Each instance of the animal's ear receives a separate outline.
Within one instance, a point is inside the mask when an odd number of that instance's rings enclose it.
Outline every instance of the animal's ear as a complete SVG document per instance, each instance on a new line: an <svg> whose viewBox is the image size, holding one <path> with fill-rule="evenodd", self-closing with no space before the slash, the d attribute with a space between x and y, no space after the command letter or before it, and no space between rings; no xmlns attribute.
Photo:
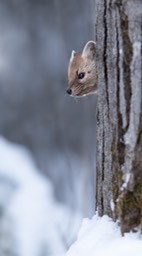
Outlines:
<svg viewBox="0 0 142 256"><path fill-rule="evenodd" d="M71 54L70 61L71 62L75 56L76 54L77 53L73 50Z"/></svg>
<svg viewBox="0 0 142 256"><path fill-rule="evenodd" d="M94 59L96 50L96 43L93 41L88 41L84 47L82 52L82 56L85 57L86 57L92 60Z"/></svg>

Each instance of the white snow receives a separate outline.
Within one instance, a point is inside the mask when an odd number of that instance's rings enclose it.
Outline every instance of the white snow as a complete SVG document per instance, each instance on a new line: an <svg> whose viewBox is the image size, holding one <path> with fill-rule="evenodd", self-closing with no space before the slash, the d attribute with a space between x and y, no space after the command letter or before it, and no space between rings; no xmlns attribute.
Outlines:
<svg viewBox="0 0 142 256"><path fill-rule="evenodd" d="M113 199L110 200L110 206L113 213L115 209L115 205Z"/></svg>
<svg viewBox="0 0 142 256"><path fill-rule="evenodd" d="M0 209L4 209L4 215L2 220L0 214L0 255L4 255L1 250L8 250L11 254L9 255L28 256L64 256L122 256L142 256L142 236L139 232L135 233L128 233L123 237L122 237L118 223L114 223L110 218L106 216L100 217L96 214L92 219L84 219L78 234L77 239L67 252L65 251L73 238L76 231L80 216L76 215L64 206L59 204L55 200L52 185L49 180L40 174L35 165L29 152L24 148L7 141L2 137L0 137ZM113 209L113 202L111 202L112 206Z"/></svg>
<svg viewBox="0 0 142 256"><path fill-rule="evenodd" d="M64 206L55 201L51 182L40 174L35 165L29 152L23 147L9 142L2 137L0 137L0 210L2 207L5 211L3 219L8 219L7 224L11 238L15 244L11 244L9 250L16 250L17 255L21 256L58 255L64 255L67 248L74 238L78 228L80 216L79 216ZM4 247L10 241L5 241L3 241ZM14 252L10 255L15 255L15 251ZM4 238L5 233L2 233ZM3 232L9 232L4 230ZM0 223L2 222L0 218Z"/></svg>
<svg viewBox="0 0 142 256"><path fill-rule="evenodd" d="M99 218L97 214L91 219L84 219L78 235L77 241L71 246L69 250L66 254L66 256L122 256L141 256L142 254L142 236L138 233L127 233L123 238L121 235L120 229L117 223L114 223L110 218L106 216L100 217Z"/></svg>

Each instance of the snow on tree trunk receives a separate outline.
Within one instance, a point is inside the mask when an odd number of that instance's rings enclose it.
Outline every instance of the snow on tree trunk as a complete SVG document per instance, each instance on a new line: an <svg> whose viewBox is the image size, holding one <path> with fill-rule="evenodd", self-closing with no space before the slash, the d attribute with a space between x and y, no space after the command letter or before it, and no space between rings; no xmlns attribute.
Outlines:
<svg viewBox="0 0 142 256"><path fill-rule="evenodd" d="M142 0L131 0L127 1L121 0L95 0L95 34L97 45L97 66L99 79L98 84L97 123L97 178L96 201L96 206L101 217L104 213L110 216L115 220L120 219L122 233L131 231L142 224Z"/></svg>

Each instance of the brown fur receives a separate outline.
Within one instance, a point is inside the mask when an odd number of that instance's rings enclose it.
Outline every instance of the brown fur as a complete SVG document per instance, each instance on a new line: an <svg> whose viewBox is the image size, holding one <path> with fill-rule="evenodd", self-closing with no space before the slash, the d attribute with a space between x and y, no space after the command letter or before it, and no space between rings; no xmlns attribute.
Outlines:
<svg viewBox="0 0 142 256"><path fill-rule="evenodd" d="M69 65L68 70L68 81L69 87L67 88L71 90L71 91L70 95L75 97L80 96L84 96L88 94L92 94L92 93L96 92L97 88L97 74L94 56L95 54L95 43L91 41L92 42L88 42L85 46L82 53L75 53L73 50ZM80 73L85 73L84 77L81 79L77 78Z"/></svg>

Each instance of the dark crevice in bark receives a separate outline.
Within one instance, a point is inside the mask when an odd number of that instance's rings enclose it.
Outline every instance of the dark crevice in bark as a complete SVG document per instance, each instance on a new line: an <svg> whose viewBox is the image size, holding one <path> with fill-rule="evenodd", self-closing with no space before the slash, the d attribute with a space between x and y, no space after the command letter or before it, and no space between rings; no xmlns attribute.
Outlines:
<svg viewBox="0 0 142 256"><path fill-rule="evenodd" d="M96 209L98 212L99 216L102 216L103 214L104 203L103 202L103 187L104 171L104 157L103 160L101 162L102 166L100 167L99 168L97 167L101 165L99 164L101 163L97 164L96 169ZM98 108L96 119L97 121L97 125L99 128L100 124L100 117L99 119L100 113ZM102 150L104 156L104 148L103 144L102 145ZM97 141L97 144L102 143L104 143L102 142L104 141ZM104 132L102 130L102 137L104 136Z"/></svg>
<svg viewBox="0 0 142 256"><path fill-rule="evenodd" d="M116 23L116 44L117 58L116 62L117 70L117 109L118 125L118 143L117 141L118 159L119 164L120 168L124 163L125 159L125 151L124 136L125 130L124 132L122 120L122 115L120 111L120 69L119 64L120 60L119 49L120 51L119 40L119 36L118 27Z"/></svg>
<svg viewBox="0 0 142 256"><path fill-rule="evenodd" d="M108 75L107 60L107 40L108 36L107 25L107 0L104 0L104 50L103 54L104 70L104 74L106 89L106 96L108 111L107 110L108 116L109 119L109 101L108 86Z"/></svg>
<svg viewBox="0 0 142 256"><path fill-rule="evenodd" d="M112 6L112 0L109 1L109 5L108 9L111 10Z"/></svg>
<svg viewBox="0 0 142 256"><path fill-rule="evenodd" d="M102 183L104 180L104 168L105 158L105 154L104 141L105 137L104 139L104 128L103 130L103 142L102 155Z"/></svg>
<svg viewBox="0 0 142 256"><path fill-rule="evenodd" d="M101 203L102 211L100 216L103 216L104 212L104 208L103 195L102 195L101 199Z"/></svg>
<svg viewBox="0 0 142 256"><path fill-rule="evenodd" d="M125 92L126 107L127 123L127 128L129 127L130 117L130 113L131 97L132 93L131 86L131 73L130 66L131 64L133 51L132 50L132 45L129 38L128 29L128 19L126 15L125 15L121 21L121 25L123 41L123 54L124 52L123 61L123 76Z"/></svg>
<svg viewBox="0 0 142 256"><path fill-rule="evenodd" d="M103 197L104 197L103 193L103 189L104 175L104 170L105 156L105 146L104 141L105 143L105 136L104 138L105 134L104 127L103 129L103 139L102 144L103 142L102 149L102 188L101 186L102 192L101 204L102 210L102 216L104 213L104 208Z"/></svg>

